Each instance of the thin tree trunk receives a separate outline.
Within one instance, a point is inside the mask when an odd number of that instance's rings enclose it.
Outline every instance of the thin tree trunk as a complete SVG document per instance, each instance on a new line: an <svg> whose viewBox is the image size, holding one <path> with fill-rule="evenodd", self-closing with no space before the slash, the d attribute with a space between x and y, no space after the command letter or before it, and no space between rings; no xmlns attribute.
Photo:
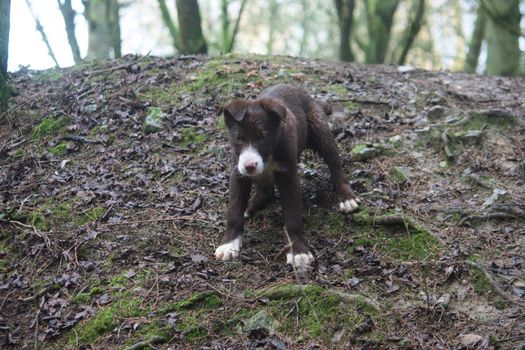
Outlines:
<svg viewBox="0 0 525 350"><path fill-rule="evenodd" d="M279 15L278 6L279 6L276 0L270 0L269 3L269 31L267 45L267 54L272 55L273 53L273 48L275 32L275 25L277 22L277 16Z"/></svg>
<svg viewBox="0 0 525 350"><path fill-rule="evenodd" d="M11 0L2 0L0 3L0 113L2 113L7 109L7 105L10 94L7 79L8 49L9 47L10 15L10 8Z"/></svg>
<svg viewBox="0 0 525 350"><path fill-rule="evenodd" d="M227 49L228 53L233 51L233 49L235 41L236 36L238 32L240 23L245 6L247 2L247 0L242 0L241 6L236 20L234 26L233 30L229 38Z"/></svg>
<svg viewBox="0 0 525 350"><path fill-rule="evenodd" d="M370 8L369 0L365 0L365 5L367 14L366 18L368 23L369 43L365 52L365 59L366 63L384 63L390 40L393 18L399 4L399 0L379 1L375 1L373 8Z"/></svg>
<svg viewBox="0 0 525 350"><path fill-rule="evenodd" d="M168 8L165 2L165 0L157 0L161 11L163 21L167 27L168 29L173 42L174 47L177 51L181 49L179 33L174 22L173 21Z"/></svg>
<svg viewBox="0 0 525 350"><path fill-rule="evenodd" d="M310 26L309 24L311 19L310 16L310 12L308 11L309 7L308 4L308 0L301 0L301 27L303 31L301 38L299 50L299 57L304 56L306 48L310 34Z"/></svg>
<svg viewBox="0 0 525 350"><path fill-rule="evenodd" d="M423 23L423 19L425 11L425 0L416 0L417 3L414 5L416 8L414 18L410 22L405 36L405 40L403 45L401 54L398 60L398 64L401 65L405 64L406 58L411 47Z"/></svg>
<svg viewBox="0 0 525 350"><path fill-rule="evenodd" d="M179 27L181 42L181 53L186 54L190 54L207 53L207 44L202 32L200 12L198 2L197 0L176 0Z"/></svg>
<svg viewBox="0 0 525 350"><path fill-rule="evenodd" d="M36 29L39 31L46 46L47 47L49 56L51 57L57 67L59 67L59 65L53 50L52 49L49 42L46 34L43 27L40 22L39 18L38 17L33 10L31 2L28 0L26 0L26 3L34 20L36 24Z"/></svg>
<svg viewBox="0 0 525 350"><path fill-rule="evenodd" d="M71 0L57 0L58 5L61 11L65 24L66 31L69 45L72 53L75 64L80 63L81 59L80 52L77 40L75 33L75 18L76 14L71 5Z"/></svg>
<svg viewBox="0 0 525 350"><path fill-rule="evenodd" d="M519 9L520 0L509 0L505 1L495 0L482 0L480 5L484 8L487 18L486 29L487 51L487 62L486 73L492 75L501 75L506 76L518 73L520 53L519 46L520 21L521 17Z"/></svg>
<svg viewBox="0 0 525 350"><path fill-rule="evenodd" d="M351 33L352 31L353 13L355 5L355 0L335 0L335 4L338 17L340 37L339 50L339 59L342 61L354 61L354 56L351 48L350 41Z"/></svg>
<svg viewBox="0 0 525 350"><path fill-rule="evenodd" d="M122 56L121 49L121 38L120 21L120 17L119 13L120 7L117 0L108 0L107 20L110 31L110 46L113 48L114 58L119 58Z"/></svg>
<svg viewBox="0 0 525 350"><path fill-rule="evenodd" d="M483 6L479 5L476 11L476 18L473 31L470 42L468 48L468 52L466 57L464 70L470 73L474 73L476 70L483 40L485 35L486 17L484 13Z"/></svg>

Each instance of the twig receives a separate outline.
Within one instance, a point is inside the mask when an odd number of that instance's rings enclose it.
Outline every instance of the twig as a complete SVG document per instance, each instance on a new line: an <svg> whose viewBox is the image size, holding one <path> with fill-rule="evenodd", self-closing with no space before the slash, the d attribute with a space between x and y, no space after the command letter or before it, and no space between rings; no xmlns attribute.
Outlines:
<svg viewBox="0 0 525 350"><path fill-rule="evenodd" d="M53 50L51 46L50 45L49 41L43 27L36 13L35 13L31 3L29 0L26 0L26 4L36 24L36 29L39 31L46 46L47 47L49 56L51 57L57 67L59 67L59 65Z"/></svg>
<svg viewBox="0 0 525 350"><path fill-rule="evenodd" d="M60 288L59 287L57 284L51 284L43 289L32 296L24 298L19 298L19 300L23 302L27 302L32 301L48 293L56 290Z"/></svg>
<svg viewBox="0 0 525 350"><path fill-rule="evenodd" d="M59 138L58 141L68 141L80 143L90 143L94 144L98 143L102 143L101 141L97 141L91 140L81 136L71 135L66 135Z"/></svg>
<svg viewBox="0 0 525 350"><path fill-rule="evenodd" d="M151 219L135 221L129 221L110 223L105 223L104 225L108 226L127 225L137 225L141 224L154 222L173 221L200 221L209 224L209 222L191 217L187 216L181 216L177 217L173 217L163 218Z"/></svg>
<svg viewBox="0 0 525 350"><path fill-rule="evenodd" d="M162 336L156 335L150 338L150 339L138 342L130 346L125 348L124 350L136 350L152 347L152 345L162 343L166 341L166 338Z"/></svg>

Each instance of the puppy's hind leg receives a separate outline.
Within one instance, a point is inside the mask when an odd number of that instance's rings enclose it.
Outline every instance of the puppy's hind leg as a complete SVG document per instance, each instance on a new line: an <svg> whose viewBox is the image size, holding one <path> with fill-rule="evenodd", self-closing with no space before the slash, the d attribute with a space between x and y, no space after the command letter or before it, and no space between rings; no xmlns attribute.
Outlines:
<svg viewBox="0 0 525 350"><path fill-rule="evenodd" d="M360 201L355 195L347 181L342 167L342 163L337 145L333 136L326 122L326 116L321 108L316 103L308 116L308 135L307 146L318 153L328 165L333 185L335 190L341 197L341 201L339 204L339 210L346 213L354 211L357 208Z"/></svg>
<svg viewBox="0 0 525 350"><path fill-rule="evenodd" d="M262 210L271 203L274 197L274 186L271 184L257 184L256 186L255 193L254 197L249 201L248 207L244 214L244 218L249 218L259 211Z"/></svg>

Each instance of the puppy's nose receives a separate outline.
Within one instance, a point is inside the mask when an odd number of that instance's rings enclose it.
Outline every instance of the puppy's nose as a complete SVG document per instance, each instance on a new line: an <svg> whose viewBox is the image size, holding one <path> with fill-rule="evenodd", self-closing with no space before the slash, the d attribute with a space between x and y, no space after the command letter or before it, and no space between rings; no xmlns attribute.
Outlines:
<svg viewBox="0 0 525 350"><path fill-rule="evenodd" d="M257 167L257 162L246 162L244 165L245 168L248 173L251 173L255 171Z"/></svg>

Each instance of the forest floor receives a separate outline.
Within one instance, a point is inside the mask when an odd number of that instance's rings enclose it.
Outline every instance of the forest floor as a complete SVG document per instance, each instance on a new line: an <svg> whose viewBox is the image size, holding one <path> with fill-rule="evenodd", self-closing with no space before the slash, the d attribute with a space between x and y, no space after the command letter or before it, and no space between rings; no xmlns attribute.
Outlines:
<svg viewBox="0 0 525 350"><path fill-rule="evenodd" d="M396 349L521 349L525 343L525 79L414 70L400 72L393 66L369 66L283 57L229 55L219 58L197 57L163 58L127 56L117 61L82 64L73 68L37 72L24 69L10 76L15 95L0 122L0 345L4 349L226 349ZM339 144L349 181L364 203L356 214L346 216L336 211L337 197L329 185L327 169L314 153L306 152L300 165L306 235L316 259L311 270L295 273L283 260L282 216L276 204L247 222L247 233L240 259L232 262L214 261L213 253L224 230L229 161L228 139L219 108L235 97L254 97L266 86L288 82L302 87L333 110L328 120ZM145 119L161 122L160 129L144 125Z"/></svg>

